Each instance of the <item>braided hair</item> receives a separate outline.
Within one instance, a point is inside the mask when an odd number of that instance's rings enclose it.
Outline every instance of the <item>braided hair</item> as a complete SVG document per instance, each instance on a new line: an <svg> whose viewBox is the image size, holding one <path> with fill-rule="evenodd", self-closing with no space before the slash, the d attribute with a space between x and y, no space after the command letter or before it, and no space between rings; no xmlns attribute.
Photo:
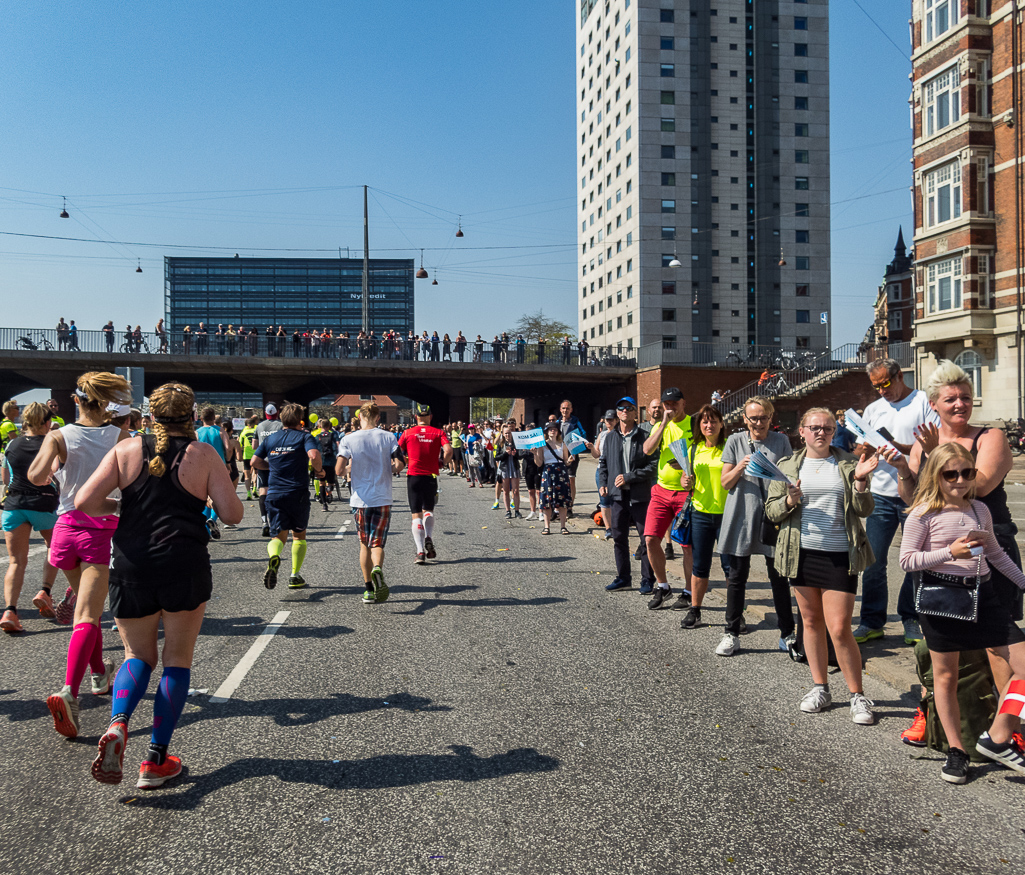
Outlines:
<svg viewBox="0 0 1025 875"><path fill-rule="evenodd" d="M162 455L168 450L170 434L187 437L193 440L197 440L194 423L194 410L195 402L193 390L186 385L179 383L168 383L157 388L150 396L150 409L154 424L155 444L155 455L149 464L149 471L153 476L162 477L166 472L166 466Z"/></svg>

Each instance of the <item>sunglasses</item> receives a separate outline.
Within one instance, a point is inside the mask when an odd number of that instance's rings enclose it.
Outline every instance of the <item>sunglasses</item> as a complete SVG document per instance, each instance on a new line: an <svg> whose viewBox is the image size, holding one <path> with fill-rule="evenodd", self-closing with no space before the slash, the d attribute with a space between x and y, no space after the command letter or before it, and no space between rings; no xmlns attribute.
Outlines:
<svg viewBox="0 0 1025 875"><path fill-rule="evenodd" d="M977 474L977 469L972 467L956 470L944 470L940 472L944 480L950 483L956 482L959 478L968 482L976 480Z"/></svg>
<svg viewBox="0 0 1025 875"><path fill-rule="evenodd" d="M874 389L878 391L884 390L888 388L892 385L892 379L888 379L883 382L879 383L873 383L871 384Z"/></svg>
<svg viewBox="0 0 1025 875"><path fill-rule="evenodd" d="M813 425L803 427L814 434L832 435L835 431L834 426Z"/></svg>
<svg viewBox="0 0 1025 875"><path fill-rule="evenodd" d="M637 409L632 405L621 405L617 407L617 411L631 411Z"/></svg>

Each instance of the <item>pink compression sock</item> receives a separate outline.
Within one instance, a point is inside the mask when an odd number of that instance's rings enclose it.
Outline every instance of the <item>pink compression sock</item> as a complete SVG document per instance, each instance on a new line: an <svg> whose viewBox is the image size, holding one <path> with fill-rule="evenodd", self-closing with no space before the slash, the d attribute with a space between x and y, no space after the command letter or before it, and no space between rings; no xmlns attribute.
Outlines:
<svg viewBox="0 0 1025 875"><path fill-rule="evenodd" d="M103 659L103 648L102 627L97 624L96 629L97 631L94 648L90 657L90 669L93 674L103 674L105 670Z"/></svg>
<svg viewBox="0 0 1025 875"><path fill-rule="evenodd" d="M71 689L72 694L77 698L79 694L79 689L87 667L95 650L97 640L102 640L99 627L91 623L78 623L74 628L68 647L67 665L65 682Z"/></svg>

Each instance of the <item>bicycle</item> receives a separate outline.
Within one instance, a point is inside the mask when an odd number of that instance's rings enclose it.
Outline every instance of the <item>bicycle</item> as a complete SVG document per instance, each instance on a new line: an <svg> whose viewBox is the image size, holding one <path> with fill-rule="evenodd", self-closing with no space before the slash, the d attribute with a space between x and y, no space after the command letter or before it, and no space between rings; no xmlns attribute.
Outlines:
<svg viewBox="0 0 1025 875"><path fill-rule="evenodd" d="M17 339L16 348L27 350L39 350L50 351L54 350L53 344L40 332L33 332L26 336L19 336Z"/></svg>
<svg viewBox="0 0 1025 875"><path fill-rule="evenodd" d="M126 341L121 344L120 351L122 353L139 353L144 352L148 354L151 352L150 348L146 340L143 339L139 341Z"/></svg>

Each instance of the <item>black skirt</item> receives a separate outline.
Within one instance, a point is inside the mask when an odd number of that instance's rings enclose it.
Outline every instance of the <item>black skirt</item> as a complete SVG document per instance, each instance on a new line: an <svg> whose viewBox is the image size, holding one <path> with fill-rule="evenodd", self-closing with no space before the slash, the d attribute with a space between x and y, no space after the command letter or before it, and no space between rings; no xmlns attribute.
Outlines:
<svg viewBox="0 0 1025 875"><path fill-rule="evenodd" d="M850 558L848 552L829 552L800 548L799 561L796 577L790 581L793 586L804 587L855 594L857 590L858 576L849 572Z"/></svg>
<svg viewBox="0 0 1025 875"><path fill-rule="evenodd" d="M992 576L980 584L978 602L977 621L973 622L920 614L918 618L928 649L935 652L957 652L1007 646L1025 641L1025 635L1013 621L1008 602L995 587Z"/></svg>

